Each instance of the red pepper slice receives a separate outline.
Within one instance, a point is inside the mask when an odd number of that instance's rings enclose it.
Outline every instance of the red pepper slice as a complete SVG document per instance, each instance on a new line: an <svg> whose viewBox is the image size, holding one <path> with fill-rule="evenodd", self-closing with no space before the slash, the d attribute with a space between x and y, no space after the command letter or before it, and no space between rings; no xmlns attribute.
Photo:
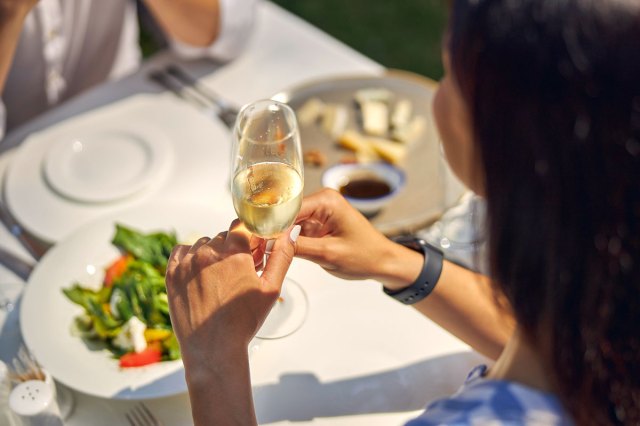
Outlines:
<svg viewBox="0 0 640 426"><path fill-rule="evenodd" d="M127 268L129 257L128 255L123 255L117 259L106 269L103 283L105 287L111 287L114 280L118 278L124 273Z"/></svg>
<svg viewBox="0 0 640 426"><path fill-rule="evenodd" d="M146 349L141 352L137 353L133 352L123 355L120 359L119 365L123 368L138 367L155 363L160 362L162 357L162 348L158 345L149 345Z"/></svg>

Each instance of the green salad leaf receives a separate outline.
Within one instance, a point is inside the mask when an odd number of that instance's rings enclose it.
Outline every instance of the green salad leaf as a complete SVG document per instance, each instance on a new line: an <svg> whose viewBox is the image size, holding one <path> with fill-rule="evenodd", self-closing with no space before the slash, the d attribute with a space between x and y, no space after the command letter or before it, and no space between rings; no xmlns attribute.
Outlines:
<svg viewBox="0 0 640 426"><path fill-rule="evenodd" d="M173 248L178 242L174 233L171 234L159 232L146 235L116 223L116 233L112 241L114 245L138 260L148 263L160 269L163 273L166 268L167 261Z"/></svg>

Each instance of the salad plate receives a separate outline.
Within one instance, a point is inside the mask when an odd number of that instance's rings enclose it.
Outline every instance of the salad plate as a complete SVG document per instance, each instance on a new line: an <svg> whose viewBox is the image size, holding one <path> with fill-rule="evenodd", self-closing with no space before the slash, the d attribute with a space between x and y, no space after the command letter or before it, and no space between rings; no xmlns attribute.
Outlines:
<svg viewBox="0 0 640 426"><path fill-rule="evenodd" d="M21 330L26 344L41 364L58 381L75 390L99 397L115 399L144 399L161 397L187 392L182 361L165 361L141 367L121 368L118 361L108 350L72 335L72 325L75 317L84 312L83 308L73 303L63 294L62 290L71 288L76 282L96 290L101 287L105 274L105 268L121 255L111 243L117 223L144 232L175 232L179 242L192 242L200 236L213 234L226 229L235 216L232 209L217 208L202 204L155 203L141 206L110 215L84 226L50 250L38 265L32 274L23 295L20 313Z"/></svg>

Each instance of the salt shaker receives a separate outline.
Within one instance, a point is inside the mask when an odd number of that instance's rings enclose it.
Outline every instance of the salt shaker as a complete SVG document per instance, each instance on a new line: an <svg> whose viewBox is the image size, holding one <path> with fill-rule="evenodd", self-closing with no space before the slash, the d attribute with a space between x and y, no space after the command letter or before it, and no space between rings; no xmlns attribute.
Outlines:
<svg viewBox="0 0 640 426"><path fill-rule="evenodd" d="M22 419L25 425L36 426L61 426L64 424L61 418L54 389L50 384L40 380L31 380L20 383L12 390L9 397L9 408Z"/></svg>

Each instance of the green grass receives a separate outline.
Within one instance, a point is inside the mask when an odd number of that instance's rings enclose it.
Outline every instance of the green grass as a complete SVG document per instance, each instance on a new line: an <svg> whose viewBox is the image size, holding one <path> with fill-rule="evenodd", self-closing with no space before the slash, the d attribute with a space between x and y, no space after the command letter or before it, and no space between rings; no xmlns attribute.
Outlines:
<svg viewBox="0 0 640 426"><path fill-rule="evenodd" d="M407 70L422 74L437 80L443 73L440 55L441 38L446 22L446 0L272 0L276 3L296 14L360 52L387 67ZM148 57L163 46L162 36L145 9L141 7L140 14L141 27L140 42L144 57Z"/></svg>
<svg viewBox="0 0 640 426"><path fill-rule="evenodd" d="M443 74L440 56L441 37L446 24L447 7L445 0L401 0L397 1L355 0L272 0L276 3L294 13L360 52L387 67L409 70L438 80Z"/></svg>

